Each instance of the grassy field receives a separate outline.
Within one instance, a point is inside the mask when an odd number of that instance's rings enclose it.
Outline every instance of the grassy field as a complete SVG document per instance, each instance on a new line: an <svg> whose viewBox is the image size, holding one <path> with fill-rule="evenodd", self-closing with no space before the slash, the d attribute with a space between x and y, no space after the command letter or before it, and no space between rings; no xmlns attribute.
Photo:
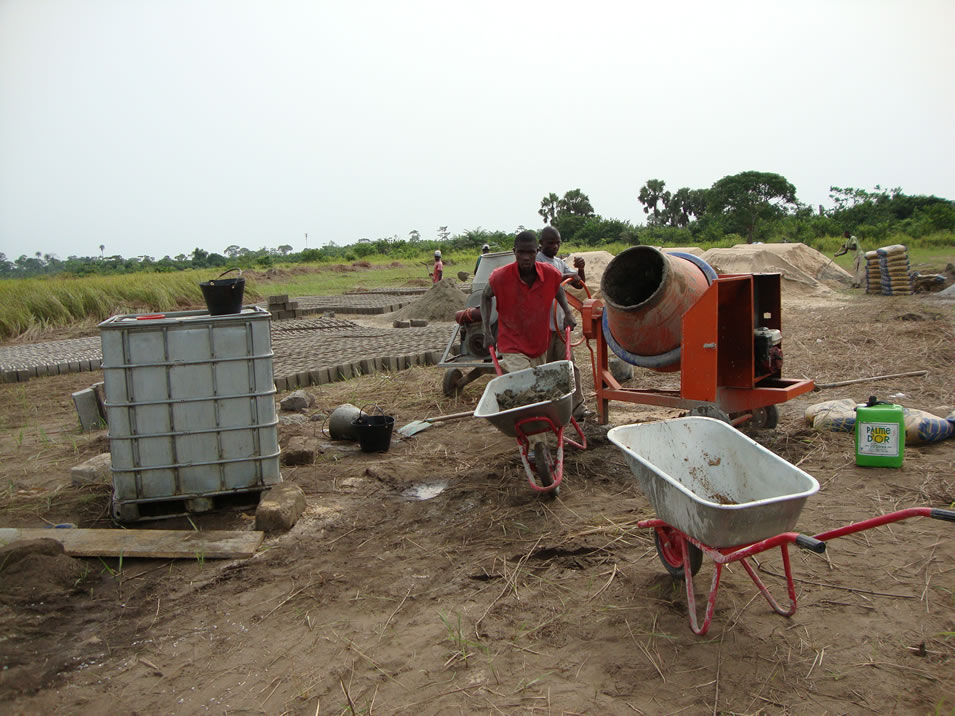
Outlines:
<svg viewBox="0 0 955 716"><path fill-rule="evenodd" d="M204 306L199 283L209 279L209 269L170 273L139 273L120 276L69 278L58 277L0 280L0 340L35 334L69 326L94 324L116 314L173 311ZM394 261L391 257L375 256L353 264L278 265L268 273L246 272L245 303L261 302L269 295L333 295L355 290L430 284L431 257L426 251L416 260ZM879 244L904 243L910 247L909 254L912 269L925 273L941 273L948 264L955 264L955 246L945 240L916 241L899 236ZM456 277L459 272L473 273L477 252L449 251L443 256L446 276ZM597 247L563 245L560 253L599 250L617 254L629 246L618 242ZM842 237L827 237L814 242L814 248L831 257L841 245ZM851 271L854 256L847 254L834 259L835 263ZM698 245L702 249L731 246L737 242L731 237L719 243ZM871 242L863 241L864 249L877 248Z"/></svg>

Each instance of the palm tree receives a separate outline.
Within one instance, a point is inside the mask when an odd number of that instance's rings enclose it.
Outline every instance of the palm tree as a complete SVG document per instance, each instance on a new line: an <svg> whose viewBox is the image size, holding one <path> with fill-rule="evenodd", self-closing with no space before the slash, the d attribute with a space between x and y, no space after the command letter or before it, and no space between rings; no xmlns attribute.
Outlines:
<svg viewBox="0 0 955 716"><path fill-rule="evenodd" d="M99 248L101 252L101 259L105 257L104 256L105 245L100 243Z"/></svg>
<svg viewBox="0 0 955 716"><path fill-rule="evenodd" d="M542 217L545 224L553 222L557 215L559 207L560 200L557 194L551 192L541 200L541 206L538 212Z"/></svg>

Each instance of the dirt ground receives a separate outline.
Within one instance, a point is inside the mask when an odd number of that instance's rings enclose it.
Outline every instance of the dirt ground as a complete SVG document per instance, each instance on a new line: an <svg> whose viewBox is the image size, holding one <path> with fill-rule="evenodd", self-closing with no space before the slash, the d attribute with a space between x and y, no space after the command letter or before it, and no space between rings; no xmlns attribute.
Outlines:
<svg viewBox="0 0 955 716"><path fill-rule="evenodd" d="M280 441L303 435L322 451L314 465L282 469L285 480L300 486L307 496L307 512L289 533L268 537L254 558L236 561L75 559L38 545L6 553L0 570L0 711L9 714L438 714L465 713L610 714L848 714L951 713L955 702L955 524L920 518L831 541L825 556L792 549L798 612L788 619L773 613L739 564L723 570L711 631L703 638L689 631L684 583L671 580L657 558L652 532L635 526L653 513L620 454L591 416L585 423L590 448L567 451L564 484L557 500L541 500L526 484L515 441L476 418L439 424L376 455L322 437L320 420L280 425ZM784 375L826 382L924 369L928 375L821 390L783 404L778 429L753 433L760 443L817 478L822 490L807 501L798 528L807 535L909 506L950 507L955 500L955 439L907 449L900 470L855 467L851 434L814 433L802 419L806 406L824 399L877 395L917 408L937 411L955 405L955 311L952 304L921 298L862 296L786 296L783 313ZM105 433L79 434L69 392L88 386L98 375L78 374L0 386L0 526L34 526L72 521L81 527L109 527L110 486L71 487L69 468L109 448ZM309 413L327 413L340 403L378 404L402 423L474 408L488 379L471 384L455 401L441 396L441 369L422 367L309 389L317 401ZM252 511L231 511L149 523L146 528L252 529ZM611 403L612 425L679 415L673 411ZM782 601L786 597L777 550L756 558L758 574ZM673 386L676 376L639 372L630 386ZM696 581L697 604L704 604L714 564L706 559ZM576 354L593 406L588 353L582 345Z"/></svg>

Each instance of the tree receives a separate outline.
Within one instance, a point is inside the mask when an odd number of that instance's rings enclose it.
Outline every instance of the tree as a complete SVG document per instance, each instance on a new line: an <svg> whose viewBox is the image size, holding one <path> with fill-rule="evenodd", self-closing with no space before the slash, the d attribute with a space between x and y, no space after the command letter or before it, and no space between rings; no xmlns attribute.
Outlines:
<svg viewBox="0 0 955 716"><path fill-rule="evenodd" d="M286 245L281 245L277 247L277 251L281 253L283 256L287 256L294 248L290 245L284 244Z"/></svg>
<svg viewBox="0 0 955 716"><path fill-rule="evenodd" d="M664 222L664 217L666 213L671 196L669 192L665 190L665 181L656 179L650 179L646 183L640 190L638 197L638 201L644 205L644 213L648 215L648 223L652 225L657 225ZM662 210L657 206L662 203L663 207Z"/></svg>
<svg viewBox="0 0 955 716"><path fill-rule="evenodd" d="M749 171L724 177L713 184L708 195L709 203L708 210L722 215L728 220L730 231L746 236L748 244L752 242L759 221L767 221L787 214L790 207L794 208L798 205L795 187L782 176L774 173Z"/></svg>
<svg viewBox="0 0 955 716"><path fill-rule="evenodd" d="M420 232L416 229L409 232L409 242L414 243L420 241Z"/></svg>
<svg viewBox="0 0 955 716"><path fill-rule="evenodd" d="M105 257L104 256L105 245L100 243L99 248L101 252L101 258Z"/></svg>
<svg viewBox="0 0 955 716"><path fill-rule="evenodd" d="M440 226L438 229L438 236L439 240L443 241L443 242L448 240L450 236L450 233L447 226Z"/></svg>
<svg viewBox="0 0 955 716"><path fill-rule="evenodd" d="M240 247L237 245L233 244L228 246L224 249L224 254L230 258L235 258L239 255Z"/></svg>
<svg viewBox="0 0 955 716"><path fill-rule="evenodd" d="M566 192L563 198L559 201L558 214L567 214L579 216L593 216L595 212L588 197L578 188Z"/></svg>
<svg viewBox="0 0 955 716"><path fill-rule="evenodd" d="M691 189L683 186L670 196L666 204L665 220L668 225L686 229L692 218L699 218L705 212L706 204L706 190L700 189Z"/></svg>
<svg viewBox="0 0 955 716"><path fill-rule="evenodd" d="M538 212L542 217L545 224L552 223L558 214L560 203L560 199L557 194L551 192L541 200L541 206Z"/></svg>

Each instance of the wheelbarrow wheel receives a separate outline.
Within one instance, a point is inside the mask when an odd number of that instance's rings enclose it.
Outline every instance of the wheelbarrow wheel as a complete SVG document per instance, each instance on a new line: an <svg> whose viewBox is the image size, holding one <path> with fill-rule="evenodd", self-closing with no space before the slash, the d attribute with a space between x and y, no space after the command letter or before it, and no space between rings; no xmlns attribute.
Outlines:
<svg viewBox="0 0 955 716"><path fill-rule="evenodd" d="M546 443L541 442L534 445L534 468L541 486L546 488L551 486L553 482L550 453ZM551 498L557 497L558 487L544 494Z"/></svg>
<svg viewBox="0 0 955 716"><path fill-rule="evenodd" d="M444 395L448 397L453 397L458 393L460 389L458 385L463 375L462 371L457 368L450 368L445 371L443 379L443 383L442 387Z"/></svg>
<svg viewBox="0 0 955 716"><path fill-rule="evenodd" d="M682 545L685 541L681 532L669 527L656 527L654 531L654 540L658 555L665 568L674 579L685 579L685 568L682 549ZM690 572L691 576L695 576L701 567L703 555L701 550L691 543L687 543Z"/></svg>

